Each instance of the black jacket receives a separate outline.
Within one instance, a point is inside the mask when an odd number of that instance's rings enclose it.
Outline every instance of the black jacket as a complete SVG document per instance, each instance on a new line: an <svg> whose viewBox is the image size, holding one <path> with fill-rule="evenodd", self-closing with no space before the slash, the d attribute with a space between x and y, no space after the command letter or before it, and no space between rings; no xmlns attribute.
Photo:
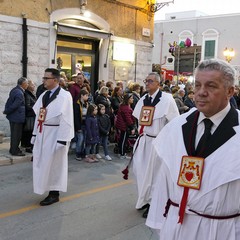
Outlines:
<svg viewBox="0 0 240 240"><path fill-rule="evenodd" d="M33 93L26 89L25 92L25 99L26 113L26 117L34 117L35 115L35 111L34 113L33 107L36 101L37 100L35 95Z"/></svg>
<svg viewBox="0 0 240 240"><path fill-rule="evenodd" d="M82 111L83 106L82 102L78 101L73 103L74 117L74 128L76 132L77 132L77 131L82 129L82 126L85 126L85 120L83 120ZM84 107L88 108L88 103L85 103Z"/></svg>
<svg viewBox="0 0 240 240"><path fill-rule="evenodd" d="M111 125L110 119L108 115L106 114L102 114L104 115L98 115L98 121L99 131L100 135L105 135L105 136L109 133Z"/></svg>
<svg viewBox="0 0 240 240"><path fill-rule="evenodd" d="M122 99L121 97L113 96L115 97L111 97L110 102L111 100L111 105L114 111L115 116L116 115L119 108L120 103L121 105Z"/></svg>
<svg viewBox="0 0 240 240"><path fill-rule="evenodd" d="M103 104L104 105L106 110L106 115L107 113L110 117L111 113L111 104L110 100L106 97L104 95L100 94L101 95L98 95L95 101L95 103L96 105L101 104Z"/></svg>

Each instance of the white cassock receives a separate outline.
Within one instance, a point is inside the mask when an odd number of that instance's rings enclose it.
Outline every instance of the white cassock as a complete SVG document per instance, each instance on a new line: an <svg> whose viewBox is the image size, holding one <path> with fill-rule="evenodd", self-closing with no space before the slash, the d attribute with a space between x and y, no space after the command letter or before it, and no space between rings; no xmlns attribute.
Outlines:
<svg viewBox="0 0 240 240"><path fill-rule="evenodd" d="M42 132L39 132L38 121L39 111L42 106L42 100L44 93L39 97L33 108L36 115L36 119L33 134L37 136L32 138L32 143L34 143L33 152L33 182L34 192L38 194L43 194L47 191L53 190L67 192L68 164L68 155L69 143L74 136L73 113L72 98L69 92L61 89L56 98L46 107L47 111L46 118L42 126ZM58 144L57 141L66 141L67 145Z"/></svg>
<svg viewBox="0 0 240 240"><path fill-rule="evenodd" d="M184 114L175 119L164 128L153 143L155 152L157 156L156 161L161 161L161 166L158 173L158 178L154 190L146 225L154 229L157 229L161 240L240 240L240 217L221 220L214 220L199 216L188 210L191 209L202 214L217 216L226 216L238 213L240 212L240 162L239 158L240 140L240 129L239 125L232 127L237 133L212 153L205 158L202 182L200 190L196 190L190 189L184 218L182 225L178 224L179 216L179 207L170 206L167 218L163 217L167 200L170 199L175 203L180 204L183 193L183 188L177 185L182 156L188 155L184 143L182 130L182 126L186 121L186 117L192 112ZM240 117L239 112L236 117ZM166 146L162 149L160 146Z"/></svg>
<svg viewBox="0 0 240 240"><path fill-rule="evenodd" d="M174 118L180 114L178 110L174 99L171 94L163 92L159 102L156 104L153 119L152 126L145 126L143 130L143 136L140 137L140 139L136 141L133 152L134 152L133 161L133 172L135 176L137 184L138 194L138 199L136 205L137 210L151 201L151 192L155 177L155 172L158 167L158 162L155 162L155 158L151 157L152 151L152 142L164 126L170 121ZM143 104L143 100L146 99L144 95L138 102L134 110L133 115L135 118L140 119L140 115ZM137 147L135 152L136 145Z"/></svg>

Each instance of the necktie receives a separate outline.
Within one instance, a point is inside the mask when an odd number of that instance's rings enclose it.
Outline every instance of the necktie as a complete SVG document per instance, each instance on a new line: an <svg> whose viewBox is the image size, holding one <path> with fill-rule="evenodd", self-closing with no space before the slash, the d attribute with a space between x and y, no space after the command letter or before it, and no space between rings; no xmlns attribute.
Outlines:
<svg viewBox="0 0 240 240"><path fill-rule="evenodd" d="M46 107L49 101L50 97L51 91L47 91L44 96L44 100L45 98L44 102L44 104L45 102L44 107Z"/></svg>
<svg viewBox="0 0 240 240"><path fill-rule="evenodd" d="M211 137L211 128L213 124L213 123L210 119L206 118L203 120L205 127L205 129L203 134L200 140L199 141L199 142L196 149L196 154L197 156L200 155L204 152L205 148L206 147L210 137Z"/></svg>
<svg viewBox="0 0 240 240"><path fill-rule="evenodd" d="M148 100L149 101L149 105L151 105L152 101L152 97L150 96Z"/></svg>

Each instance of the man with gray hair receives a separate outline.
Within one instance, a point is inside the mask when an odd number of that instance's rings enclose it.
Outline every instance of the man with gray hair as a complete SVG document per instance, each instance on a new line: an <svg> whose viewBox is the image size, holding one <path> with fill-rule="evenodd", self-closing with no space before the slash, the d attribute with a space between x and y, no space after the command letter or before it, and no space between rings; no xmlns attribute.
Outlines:
<svg viewBox="0 0 240 240"><path fill-rule="evenodd" d="M179 89L173 96L174 99L178 108L180 114L182 114L188 110L189 110L189 107L186 106L183 101L183 98L185 94L185 90L181 89Z"/></svg>
<svg viewBox="0 0 240 240"><path fill-rule="evenodd" d="M21 151L19 147L22 135L23 124L24 124L26 116L25 113L25 100L24 93L28 86L28 82L27 78L23 77L20 77L17 82L17 86L13 88L10 92L9 97L6 103L5 108L3 113L6 114L7 119L9 120L10 126L10 134L11 132L10 141L10 148L9 152L14 156L25 156L25 154Z"/></svg>
<svg viewBox="0 0 240 240"><path fill-rule="evenodd" d="M230 105L229 100L234 92L235 71L230 64L221 60L212 59L201 61L195 71L195 102L197 110L195 108L171 121L159 134L153 143L155 154L155 159L161 164L157 174L157 183L153 193L150 210L146 224L150 227L159 231L160 239L177 240L210 240L214 239L229 240L235 240L240 239L240 200L239 196L240 188L240 163L239 159L240 139L240 112Z"/></svg>
<svg viewBox="0 0 240 240"><path fill-rule="evenodd" d="M158 73L152 72L147 77L143 82L146 86L146 90L148 93L139 99L134 109L133 116L138 119L139 129L139 136L135 144L134 148L133 159L132 157L133 165L133 171L137 181L138 197L136 205L136 208L141 210L145 209L143 216L145 218L147 217L149 206L151 199L152 194L151 192L154 185L155 179L155 172L158 167L155 162L151 155L152 151L152 142L164 126L170 121L174 118L179 115L177 107L174 100L170 94L161 91L159 87L160 85L160 77Z"/></svg>

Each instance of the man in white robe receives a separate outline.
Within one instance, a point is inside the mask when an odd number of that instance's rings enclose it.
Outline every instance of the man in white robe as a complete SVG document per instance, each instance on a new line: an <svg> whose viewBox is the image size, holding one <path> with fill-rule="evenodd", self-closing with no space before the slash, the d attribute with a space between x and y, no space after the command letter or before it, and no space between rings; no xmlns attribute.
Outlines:
<svg viewBox="0 0 240 240"><path fill-rule="evenodd" d="M59 201L59 191L66 192L67 190L68 164L68 155L69 143L74 136L73 115L72 97L70 93L59 87L59 83L60 75L58 69L47 68L43 78L44 87L49 91L45 91L38 99L33 108L36 114L36 119L34 129L33 131L32 144L34 144L33 151L33 182L34 192L38 194L43 194L47 191L49 191L49 195L44 200L40 202L41 206L49 205Z"/></svg>
<svg viewBox="0 0 240 240"><path fill-rule="evenodd" d="M152 142L161 130L165 125L179 114L176 104L171 94L163 92L159 89L160 81L160 76L156 73L150 73L147 77L145 81L146 87L148 94L145 95L138 101L133 113L133 116L137 118L139 122L139 131L140 135L135 144L133 152L134 152L133 159L133 172L136 178L138 194L138 197L136 205L136 209L146 209L144 213L143 212L143 217L146 218L148 213L149 205L151 198L151 193L153 185L154 185L155 173L154 173L158 167L158 162L155 162L151 156L152 150ZM154 111L152 119L152 124L149 126L145 126L141 125L141 112L143 106L147 106L154 107Z"/></svg>
<svg viewBox="0 0 240 240"><path fill-rule="evenodd" d="M240 163L239 158L240 140L240 124L239 126L240 113L230 105L229 100L234 92L234 87L235 73L233 67L224 61L212 59L201 62L195 72L195 101L197 109L192 109L191 111L176 118L163 129L153 143L156 155L155 160L161 162L161 166L158 173L158 178L154 190L150 208L146 224L150 227L159 231L160 239L175 240L240 240L240 200L239 196L240 188ZM182 171L181 161L185 158L193 159L196 157L204 158L203 174L199 181L200 185L199 190L185 187L180 184L179 179L186 177L184 181L191 185L191 180L195 173L189 166L185 165L187 171ZM205 119L211 120L212 124L209 137L205 139L206 143L203 146L202 150L198 151L202 136L204 136L207 128L205 124ZM193 174L188 180L187 174ZM186 205L180 210L183 205L186 199ZM184 192L188 188L188 193ZM166 146L162 149L160 146Z"/></svg>

